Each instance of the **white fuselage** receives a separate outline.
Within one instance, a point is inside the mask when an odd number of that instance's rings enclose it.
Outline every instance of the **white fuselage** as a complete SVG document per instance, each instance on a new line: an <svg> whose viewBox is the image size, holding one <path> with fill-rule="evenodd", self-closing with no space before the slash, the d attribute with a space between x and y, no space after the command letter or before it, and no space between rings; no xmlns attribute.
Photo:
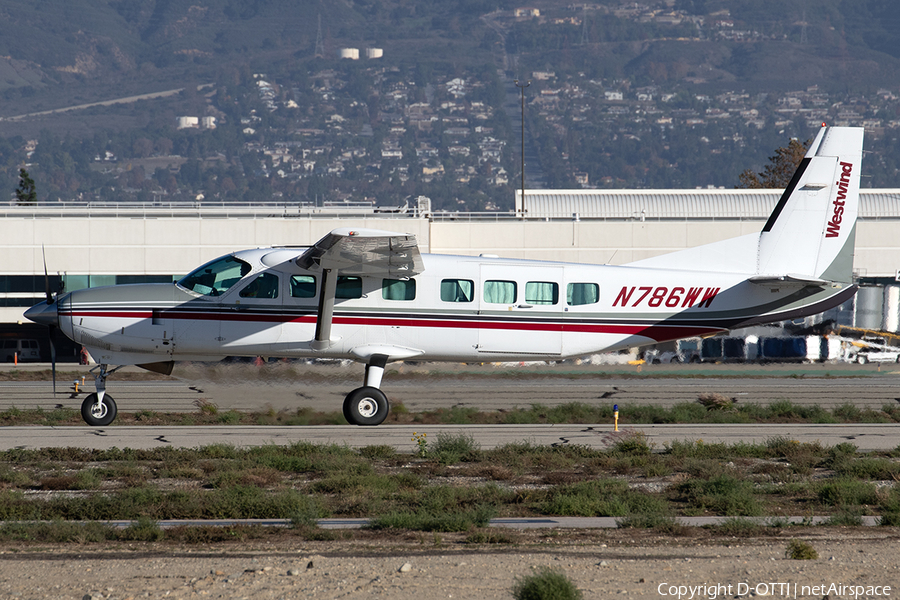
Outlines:
<svg viewBox="0 0 900 600"><path fill-rule="evenodd" d="M748 282L747 274L578 264L477 257L423 255L424 271L412 278L348 277L339 282L329 343L314 345L321 274L299 268L295 261L305 248L270 248L241 251L231 256L250 266L248 272L225 283L227 289L205 295L176 284L141 284L79 290L58 299L59 326L69 338L87 347L96 361L107 364L137 364L184 360L217 360L226 356L324 357L363 360L375 353L397 360L410 358L444 361L551 360L724 331L740 325L775 321L819 312L846 300L856 289L851 285L810 288L763 286ZM268 286L262 297L258 297L262 273Z"/></svg>

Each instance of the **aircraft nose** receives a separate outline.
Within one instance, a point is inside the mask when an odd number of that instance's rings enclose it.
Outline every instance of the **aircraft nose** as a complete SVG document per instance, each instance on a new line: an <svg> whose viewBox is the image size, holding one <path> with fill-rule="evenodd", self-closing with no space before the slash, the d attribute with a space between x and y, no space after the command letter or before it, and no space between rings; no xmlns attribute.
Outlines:
<svg viewBox="0 0 900 600"><path fill-rule="evenodd" d="M40 302L25 311L24 316L30 320L37 323L49 326L58 326L59 322L56 302L49 304L46 302Z"/></svg>

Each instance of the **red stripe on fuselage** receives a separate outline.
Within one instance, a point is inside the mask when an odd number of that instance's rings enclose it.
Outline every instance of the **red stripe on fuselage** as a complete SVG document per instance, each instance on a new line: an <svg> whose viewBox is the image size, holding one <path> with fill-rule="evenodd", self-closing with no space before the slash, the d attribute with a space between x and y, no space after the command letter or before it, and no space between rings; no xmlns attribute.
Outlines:
<svg viewBox="0 0 900 600"><path fill-rule="evenodd" d="M469 319L449 319L408 317L350 316L335 315L332 322L337 325L382 326L464 329L483 329L517 331L541 331L575 333L638 335L659 341L714 334L725 330L721 327L681 325L669 325L662 322L652 324L640 323L623 324L533 320L497 321ZM161 317L183 320L264 322L301 323L316 323L316 315L293 317L284 314L218 313L169 310L162 312ZM101 310L73 310L65 313L75 317L83 317L143 319L152 318L152 312Z"/></svg>

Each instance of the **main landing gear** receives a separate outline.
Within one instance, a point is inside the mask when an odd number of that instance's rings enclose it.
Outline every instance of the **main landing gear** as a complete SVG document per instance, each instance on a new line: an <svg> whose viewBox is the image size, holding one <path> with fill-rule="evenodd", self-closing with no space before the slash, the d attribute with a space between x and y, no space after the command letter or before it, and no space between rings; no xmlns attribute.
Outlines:
<svg viewBox="0 0 900 600"><path fill-rule="evenodd" d="M113 422L117 414L117 406L112 396L106 393L106 378L121 367L109 370L107 364L102 364L90 371L99 370L95 377L95 383L96 393L89 394L84 400L81 407L81 414L84 421L90 426L106 426Z"/></svg>
<svg viewBox="0 0 900 600"><path fill-rule="evenodd" d="M387 361L389 356L376 354L370 357L365 370L364 386L351 391L346 397L343 404L343 413L347 421L351 424L365 426L373 426L381 424L386 418L390 410L390 404L385 394L379 389Z"/></svg>

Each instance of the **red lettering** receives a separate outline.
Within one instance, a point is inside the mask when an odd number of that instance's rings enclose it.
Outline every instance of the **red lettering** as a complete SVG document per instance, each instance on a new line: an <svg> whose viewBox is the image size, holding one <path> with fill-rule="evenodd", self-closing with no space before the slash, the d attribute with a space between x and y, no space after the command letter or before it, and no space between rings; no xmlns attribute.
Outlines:
<svg viewBox="0 0 900 600"><path fill-rule="evenodd" d="M707 288L701 301L698 307L710 307L712 301L717 294L721 288Z"/></svg>
<svg viewBox="0 0 900 600"><path fill-rule="evenodd" d="M685 289L681 287L674 287L672 291L667 299L666 298L665 306L670 308L677 307L681 299L680 294L685 292Z"/></svg>
<svg viewBox="0 0 900 600"><path fill-rule="evenodd" d="M632 308L640 304L643 300L653 289L652 287L640 287L637 289L644 291L644 294L632 304Z"/></svg>
<svg viewBox="0 0 900 600"><path fill-rule="evenodd" d="M834 208L832 218L827 222L825 236L827 238L839 237L844 208L850 177L853 167L852 163L841 162L842 172L840 181L836 182L838 189L837 197L833 202Z"/></svg>
<svg viewBox="0 0 900 600"><path fill-rule="evenodd" d="M691 287L689 291L686 294L681 306L684 307L692 307L698 298L700 293L703 289L702 287L698 288Z"/></svg>
<svg viewBox="0 0 900 600"><path fill-rule="evenodd" d="M622 307L626 306L635 288L633 287L629 288L623 287L616 298L614 302L613 306L619 305L620 300Z"/></svg>
<svg viewBox="0 0 900 600"><path fill-rule="evenodd" d="M648 303L649 307L659 307L662 303L668 291L668 287L657 287L654 291Z"/></svg>

